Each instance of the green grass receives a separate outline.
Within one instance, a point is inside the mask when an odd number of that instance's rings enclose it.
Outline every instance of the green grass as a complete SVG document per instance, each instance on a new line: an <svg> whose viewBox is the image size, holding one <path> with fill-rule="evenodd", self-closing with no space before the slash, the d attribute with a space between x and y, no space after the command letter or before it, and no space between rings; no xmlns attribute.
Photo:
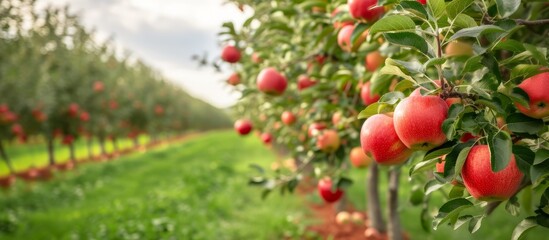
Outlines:
<svg viewBox="0 0 549 240"><path fill-rule="evenodd" d="M13 143L15 142L10 143L5 146L8 155L12 161L13 166L16 172L22 171L32 166L38 167L48 165L48 154L46 150L46 145L43 139L37 138L33 142L25 144ZM55 140L54 151L56 162L62 163L69 160L69 148L58 141ZM75 142L75 155L77 159L85 158L88 157L87 141L80 139ZM117 140L120 151L122 149L133 147L133 140L125 138ZM95 138L92 145L92 150L95 156L100 154L100 146L97 140ZM8 175L9 171L7 166L2 160L0 163L0 176ZM112 153L114 147L111 141L107 141L105 145L107 153ZM150 139L144 135L139 138L140 143L147 143Z"/></svg>
<svg viewBox="0 0 549 240"><path fill-rule="evenodd" d="M408 233L412 240L418 239L425 240L433 239L454 240L461 240L465 239L476 240L490 240L511 239L512 232L518 223L524 218L528 216L523 213L520 217L514 217L505 211L504 204L497 208L495 212L483 220L481 228L472 235L467 231L468 225L466 224L456 231L447 225L440 226L437 230L433 230L429 233L424 231L420 221L421 207L413 206L409 201L411 193L411 185L408 180L408 171L403 169L400 179L399 198L401 220L404 230ZM365 189L366 169L353 169L350 176L356 181L349 190L349 197L354 206L361 210L365 209L366 202ZM387 178L387 167L380 174L380 191L382 206L385 207L387 202L388 187ZM524 239L547 239L549 231L539 227L527 233ZM431 206L442 206L444 196L439 192L432 193ZM438 210L434 209L430 214L436 214ZM520 212L525 212L523 207ZM447 193L449 189L445 189Z"/></svg>
<svg viewBox="0 0 549 240"><path fill-rule="evenodd" d="M276 158L254 138L247 138L243 140L231 131L206 134L182 143L140 154L128 156L112 162L82 165L75 171L58 175L54 181L29 185L19 180L10 192L0 193L0 239L279 239L299 233L303 230L301 226L292 223L291 219L302 219L305 208L301 199L294 197L281 197L273 193L266 201L260 200L260 190L247 186L247 177L253 173L247 164L260 161L266 166Z"/></svg>

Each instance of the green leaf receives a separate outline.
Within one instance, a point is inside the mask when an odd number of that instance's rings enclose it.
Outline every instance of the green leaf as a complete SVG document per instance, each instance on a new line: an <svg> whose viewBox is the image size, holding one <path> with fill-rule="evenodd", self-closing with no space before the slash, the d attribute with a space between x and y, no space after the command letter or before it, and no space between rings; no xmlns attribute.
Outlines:
<svg viewBox="0 0 549 240"><path fill-rule="evenodd" d="M389 75L383 75L375 73L371 80L370 90L371 94L382 94L386 92L388 92L390 86L392 82L393 77Z"/></svg>
<svg viewBox="0 0 549 240"><path fill-rule="evenodd" d="M370 24L364 23L359 23L354 29L352 34L351 37L351 43L356 43L359 37L368 29L369 25Z"/></svg>
<svg viewBox="0 0 549 240"><path fill-rule="evenodd" d="M428 153L424 158L424 160L429 160L439 158L451 152L453 148L454 147L445 147L447 148L438 149L434 151Z"/></svg>
<svg viewBox="0 0 549 240"><path fill-rule="evenodd" d="M535 157L533 163L535 165L542 163L549 159L549 150L542 148L541 148L535 153Z"/></svg>
<svg viewBox="0 0 549 240"><path fill-rule="evenodd" d="M544 52L541 52L540 49L533 45L529 44L524 44L524 46L527 50L527 51L531 53L534 58L538 61L540 65L544 65L544 66L548 65L548 63L546 57L547 53L547 49L544 49Z"/></svg>
<svg viewBox="0 0 549 240"><path fill-rule="evenodd" d="M492 48L495 50L506 50L514 52L522 52L526 51L526 49L522 43L516 40L511 39L507 39L504 41L500 41Z"/></svg>
<svg viewBox="0 0 549 240"><path fill-rule="evenodd" d="M469 15L460 13L461 14L458 14L454 21L454 26L461 29L463 28L467 28L474 27L478 26L475 20L471 17Z"/></svg>
<svg viewBox="0 0 549 240"><path fill-rule="evenodd" d="M425 61L424 68L426 69L432 66L439 65L443 65L446 61L448 59L444 58L430 58L426 63Z"/></svg>
<svg viewBox="0 0 549 240"><path fill-rule="evenodd" d="M511 137L508 132L503 131L499 131L496 135L489 139L489 145L491 156L491 166L493 172L498 172L506 168L510 161L512 154L512 144Z"/></svg>
<svg viewBox="0 0 549 240"><path fill-rule="evenodd" d="M387 104L392 105L396 104L399 100L401 100L405 98L405 96L402 92L398 92L396 91L394 92L390 92L383 95L378 102Z"/></svg>
<svg viewBox="0 0 549 240"><path fill-rule="evenodd" d="M413 176L414 174L429 170L432 170L438 161L438 158L434 158L429 160L420 162L416 164L411 167L409 172L409 176Z"/></svg>
<svg viewBox="0 0 549 240"><path fill-rule="evenodd" d="M395 33L385 33L384 35L387 41L396 45L414 48L421 52L425 53L429 53L432 57L432 51L429 51L429 48L425 38L422 37L412 32L399 32Z"/></svg>
<svg viewBox="0 0 549 240"><path fill-rule="evenodd" d="M446 7L446 11L451 21L454 19L461 13L471 5L474 1L475 0L454 0L450 2L449 2Z"/></svg>
<svg viewBox="0 0 549 240"><path fill-rule="evenodd" d="M543 120L539 119L536 119L532 118L520 113L516 113L509 115L506 119L507 126L511 132L524 133L535 134L542 130L544 128L544 124Z"/></svg>
<svg viewBox="0 0 549 240"><path fill-rule="evenodd" d="M529 178L530 170L535 161L534 159L536 155L530 148L516 144L514 144L512 150L516 160L517 165L520 171L527 175Z"/></svg>
<svg viewBox="0 0 549 240"><path fill-rule="evenodd" d="M529 230L539 225L536 222L535 217L529 217L520 222L514 230L512 234L512 240L520 240L524 233L525 233Z"/></svg>
<svg viewBox="0 0 549 240"><path fill-rule="evenodd" d="M430 9L433 15L436 19L440 19L445 13L446 15L446 5L444 0L428 0L427 3L428 8Z"/></svg>
<svg viewBox="0 0 549 240"><path fill-rule="evenodd" d="M513 14L519 7L521 2L520 0L496 0L496 4L499 16L502 18L506 18Z"/></svg>
<svg viewBox="0 0 549 240"><path fill-rule="evenodd" d="M405 81L401 81L396 84L394 92L395 91L403 92L414 87L414 84L412 82L404 80Z"/></svg>
<svg viewBox="0 0 549 240"><path fill-rule="evenodd" d="M518 202L518 198L515 196L514 196L506 202L505 210L513 216L518 216L520 212L520 205Z"/></svg>
<svg viewBox="0 0 549 240"><path fill-rule="evenodd" d="M534 165L530 168L530 180L531 178L533 188L537 187L540 184L546 179L549 177L549 161L544 161L544 162Z"/></svg>
<svg viewBox="0 0 549 240"><path fill-rule="evenodd" d="M424 73L424 69L422 64L418 61L417 60L405 61L395 59L391 58L387 58L389 59L386 59L386 64L389 65L397 66L404 70L406 70L406 73L415 74L420 73Z"/></svg>
<svg viewBox="0 0 549 240"><path fill-rule="evenodd" d="M454 228L452 229L456 230L472 219L474 217L471 215L464 215L459 217L454 225Z"/></svg>
<svg viewBox="0 0 549 240"><path fill-rule="evenodd" d="M377 33L390 32L405 31L414 30L416 25L410 17L399 15L389 15L391 16L386 16L382 18L375 23L371 26L369 34L373 35Z"/></svg>
<svg viewBox="0 0 549 240"><path fill-rule="evenodd" d="M464 165L469 153L471 149L471 147L466 147L460 152L457 158L455 166L455 176L456 176L461 173L461 171ZM455 180L455 177L454 178Z"/></svg>
<svg viewBox="0 0 549 240"><path fill-rule="evenodd" d="M438 213L433 222L433 225L435 230L442 224L446 222L455 217L455 218L457 222L457 217L461 211L470 207L474 206L474 204L468 200L464 198L457 198L451 200L447 202L440 208Z"/></svg>
<svg viewBox="0 0 549 240"><path fill-rule="evenodd" d="M337 183L337 185L336 183L337 188L342 189L346 188L352 185L353 184L353 180L346 177L341 177ZM334 190L336 190L335 188Z"/></svg>
<svg viewBox="0 0 549 240"><path fill-rule="evenodd" d="M429 232L431 231L430 224L429 225L429 220L431 220L431 217L429 213L428 205L426 203L422 209L420 218L421 224L422 227L424 231Z"/></svg>
<svg viewBox="0 0 549 240"><path fill-rule="evenodd" d="M470 233L475 233L476 231L480 229L482 222L483 218L484 220L484 215L480 215L482 216L476 216L470 220L469 224L468 229Z"/></svg>
<svg viewBox="0 0 549 240"><path fill-rule="evenodd" d="M361 111L357 117L357 119L365 119L377 114L378 114L378 110L381 105L381 103L377 102L372 104L371 104Z"/></svg>
<svg viewBox="0 0 549 240"><path fill-rule="evenodd" d="M504 32L505 30L499 27L492 25L483 25L481 26L473 27L462 29L455 33L448 41L453 41L460 38L465 37L472 37L476 38L485 33L496 32Z"/></svg>
<svg viewBox="0 0 549 240"><path fill-rule="evenodd" d="M403 78L413 83L416 83L416 81L410 76L402 71L399 67L390 65L386 65L380 69L379 72L380 74L384 74L402 77Z"/></svg>
<svg viewBox="0 0 549 240"><path fill-rule="evenodd" d="M523 64L519 64L511 70L510 80L511 79L517 79L515 78L525 79L532 76L537 74L542 66L541 65Z"/></svg>
<svg viewBox="0 0 549 240"><path fill-rule="evenodd" d="M516 87L514 88L513 88L510 94L504 93L504 94L510 98L511 98L512 101L522 105L527 108L529 108L529 97L527 93L523 90L520 88Z"/></svg>
<svg viewBox="0 0 549 240"><path fill-rule="evenodd" d="M429 180L431 181L427 182L424 188L425 195L428 195L441 188L445 185L444 184L439 182L436 180Z"/></svg>
<svg viewBox="0 0 549 240"><path fill-rule="evenodd" d="M475 143L471 141L467 142L458 144L453 147L451 151L445 158L444 173L444 177L453 176L456 174L455 167L456 169L456 164L461 154L464 149L472 147L472 145ZM453 180L456 177L452 177Z"/></svg>
<svg viewBox="0 0 549 240"><path fill-rule="evenodd" d="M425 19L428 15L423 5L420 3L416 1L403 1L399 3L402 8L411 12L418 17Z"/></svg>

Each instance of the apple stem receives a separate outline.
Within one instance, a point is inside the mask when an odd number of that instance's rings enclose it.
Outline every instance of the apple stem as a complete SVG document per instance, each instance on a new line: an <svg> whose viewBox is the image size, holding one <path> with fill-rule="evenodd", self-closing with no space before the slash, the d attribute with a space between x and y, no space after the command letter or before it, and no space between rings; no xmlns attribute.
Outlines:
<svg viewBox="0 0 549 240"><path fill-rule="evenodd" d="M394 240L402 240L403 238L399 211L398 208L398 194L400 171L400 167L396 166L389 171L389 191L388 195L389 203L388 201L389 215L389 229L388 233L389 239Z"/></svg>
<svg viewBox="0 0 549 240"><path fill-rule="evenodd" d="M366 180L367 190L366 198L367 200L367 215L370 219L370 223L371 227L375 229L381 233L386 231L385 223L382 215L381 210L379 191L378 186L379 188L379 169L374 160L370 165Z"/></svg>
<svg viewBox="0 0 549 240"><path fill-rule="evenodd" d="M6 164L11 174L15 173L15 172L11 163L11 161L6 153L3 145L3 141L0 140L0 155Z"/></svg>
<svg viewBox="0 0 549 240"><path fill-rule="evenodd" d="M439 65L437 64L436 66L441 84L442 93L445 94L450 92L449 89L450 89L447 85L445 78L444 78L441 65ZM437 57L440 58L442 57L442 47L439 30L438 31L438 27L437 27L435 36L437 44Z"/></svg>

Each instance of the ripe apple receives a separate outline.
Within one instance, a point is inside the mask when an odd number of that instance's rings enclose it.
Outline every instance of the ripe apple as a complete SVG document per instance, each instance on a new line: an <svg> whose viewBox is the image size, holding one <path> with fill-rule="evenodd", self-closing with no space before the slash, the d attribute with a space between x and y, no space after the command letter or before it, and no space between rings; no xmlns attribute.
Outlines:
<svg viewBox="0 0 549 240"><path fill-rule="evenodd" d="M24 133L24 131L22 125L18 123L14 124L13 124L11 128L11 132L15 135L23 135Z"/></svg>
<svg viewBox="0 0 549 240"><path fill-rule="evenodd" d="M446 142L446 137L442 129L442 122L447 119L448 107L444 100L437 96L431 96L411 95L399 103L395 109L394 116L394 124L396 132L403 143L409 148L415 150L429 150Z"/></svg>
<svg viewBox="0 0 549 240"><path fill-rule="evenodd" d="M334 193L332 190L332 183L331 178L327 177L322 179L318 182L317 188L320 195L324 200L324 201L328 203L332 203L337 201L341 198L344 193L343 190L342 190L338 188Z"/></svg>
<svg viewBox="0 0 549 240"><path fill-rule="evenodd" d="M361 88L361 98L364 104L365 105L367 106L376 102L380 99L380 98L379 94L376 94L372 95L370 88L371 82L367 82L363 84Z"/></svg>
<svg viewBox="0 0 549 240"><path fill-rule="evenodd" d="M6 189L10 187L15 183L16 179L15 175L9 175L5 176L0 176L0 187Z"/></svg>
<svg viewBox="0 0 549 240"><path fill-rule="evenodd" d="M352 17L361 21L374 21L380 18L383 13L386 10L382 7L375 7L377 4L377 0L348 0L349 10Z"/></svg>
<svg viewBox="0 0 549 240"><path fill-rule="evenodd" d="M338 126L343 117L343 116L342 112L338 112L340 111L337 112L332 115L332 123L334 126Z"/></svg>
<svg viewBox="0 0 549 240"><path fill-rule="evenodd" d="M39 109L33 109L32 112L32 114L34 118L37 122L43 122L47 120L47 116Z"/></svg>
<svg viewBox="0 0 549 240"><path fill-rule="evenodd" d="M457 41L452 41L446 45L445 52L447 57L460 56L472 56L473 54L473 49L471 44L463 42Z"/></svg>
<svg viewBox="0 0 549 240"><path fill-rule="evenodd" d="M112 110L116 110L118 107L118 102L114 100L110 100L109 103L109 108Z"/></svg>
<svg viewBox="0 0 549 240"><path fill-rule="evenodd" d="M427 0L416 0L419 2L424 5L427 3Z"/></svg>
<svg viewBox="0 0 549 240"><path fill-rule="evenodd" d="M58 163L55 165L56 169L60 170L61 171L67 171L72 170L75 166L73 162L72 161L68 161L64 163Z"/></svg>
<svg viewBox="0 0 549 240"><path fill-rule="evenodd" d="M541 119L549 116L549 72L544 72L528 78L518 85L518 87L525 91L529 97L529 107L527 108L516 102L515 105L518 109L522 113L533 118Z"/></svg>
<svg viewBox="0 0 549 240"><path fill-rule="evenodd" d="M350 156L349 156L351 164L355 167L358 168L365 168L369 166L371 162L371 159L366 155L361 147L354 147L350 152Z"/></svg>
<svg viewBox="0 0 549 240"><path fill-rule="evenodd" d="M296 121L296 117L295 116L292 112L288 111L286 111L282 113L281 118L282 122L286 125L291 125Z"/></svg>
<svg viewBox="0 0 549 240"><path fill-rule="evenodd" d="M272 138L273 138L271 134L269 133L262 133L260 137L263 143L268 145L269 144L272 142Z"/></svg>
<svg viewBox="0 0 549 240"><path fill-rule="evenodd" d="M368 33L367 31L363 32L355 41L356 42L351 42L351 40L352 34L356 26L352 25L348 25L343 27L342 27L338 34L338 44L341 48L343 50L347 52L352 52L356 51L365 40Z"/></svg>
<svg viewBox="0 0 549 240"><path fill-rule="evenodd" d="M235 130L241 135L247 135L251 132L252 128L252 124L249 120L241 119L242 120L237 120L234 125Z"/></svg>
<svg viewBox="0 0 549 240"><path fill-rule="evenodd" d="M156 105L154 109L155 114L158 116L163 115L165 111L163 107L159 105Z"/></svg>
<svg viewBox="0 0 549 240"><path fill-rule="evenodd" d="M476 139L479 138L471 133L467 132L463 134L460 138L460 142L463 142L464 143L472 139Z"/></svg>
<svg viewBox="0 0 549 240"><path fill-rule="evenodd" d="M412 151L405 146L396 133L394 124L393 117L382 114L376 114L365 121L362 127L360 135L360 139L363 152L374 159L379 165L396 165L405 162L412 152Z"/></svg>
<svg viewBox="0 0 549 240"><path fill-rule="evenodd" d="M257 78L257 85L259 90L267 94L274 95L281 95L285 90L287 86L287 81L286 77L279 73L275 68L270 67L262 70L259 74Z"/></svg>
<svg viewBox="0 0 549 240"><path fill-rule="evenodd" d="M239 84L240 84L241 80L240 79L240 75L238 73L235 73L231 74L227 81L227 83L233 86L235 86Z"/></svg>
<svg viewBox="0 0 549 240"><path fill-rule="evenodd" d="M314 123L310 125L308 129L308 133L309 137L312 137L316 135L322 130L323 130L327 128L326 124L322 123Z"/></svg>
<svg viewBox="0 0 549 240"><path fill-rule="evenodd" d="M32 167L23 172L18 173L17 175L24 179L22 180L29 181L33 181L37 178L39 177L39 172L37 168L33 166Z"/></svg>
<svg viewBox="0 0 549 240"><path fill-rule="evenodd" d="M362 213L358 212L352 212L351 215L351 221L358 224L364 223L365 216Z"/></svg>
<svg viewBox="0 0 549 240"><path fill-rule="evenodd" d="M9 111L9 106L6 104L0 104L0 114L1 114L5 113Z"/></svg>
<svg viewBox="0 0 549 240"><path fill-rule="evenodd" d="M436 166L436 172L441 174L444 173L445 161L445 159L446 155L445 155L441 157L440 161L436 163L435 168ZM450 183L455 186L459 185L463 185L457 180L454 180Z"/></svg>
<svg viewBox="0 0 549 240"><path fill-rule="evenodd" d="M383 65L384 65L385 59L386 58L382 56L379 51L376 50L367 54L365 58L365 66L367 70L373 72Z"/></svg>
<svg viewBox="0 0 549 240"><path fill-rule="evenodd" d="M254 52L253 54L252 52L251 59L252 57L252 62L257 63L255 64L259 64L262 63L263 59L260 57L258 53Z"/></svg>
<svg viewBox="0 0 549 240"><path fill-rule="evenodd" d="M67 112L70 117L76 118L78 113L79 107L79 105L75 103L71 103L68 108Z"/></svg>
<svg viewBox="0 0 549 240"><path fill-rule="evenodd" d="M518 191L524 174L518 169L514 155L512 155L509 164L502 170L496 173L491 170L490 151L488 145L478 145L471 148L462 170L462 176L466 189L474 198L485 201L498 200L502 201L508 199Z"/></svg>
<svg viewBox="0 0 549 240"><path fill-rule="evenodd" d="M74 139L75 138L71 135L65 135L62 140L62 144L65 145L71 145L73 143Z"/></svg>
<svg viewBox="0 0 549 240"><path fill-rule="evenodd" d="M383 239L381 233L380 235L379 231L372 227L368 227L365 231L365 233L364 234L367 239Z"/></svg>
<svg viewBox="0 0 549 240"><path fill-rule="evenodd" d="M349 25L353 25L354 23L354 22L349 20L345 21L340 21L334 20L333 22L333 26L335 29L339 29L345 26ZM337 8L333 10L331 14L331 18L334 19L340 11L340 10L341 9Z"/></svg>
<svg viewBox="0 0 549 240"><path fill-rule="evenodd" d="M239 50L235 47L231 45L228 45L223 48L221 55L222 60L223 60L229 63L235 63L239 61L241 57L241 54Z"/></svg>
<svg viewBox="0 0 549 240"><path fill-rule="evenodd" d="M336 218L336 223L339 224L345 224L350 222L351 220L351 215L350 213L345 211L340 211L342 212L337 213Z"/></svg>
<svg viewBox="0 0 549 240"><path fill-rule="evenodd" d="M104 83L101 81L95 81L93 85L93 88L94 92L102 92L104 89Z"/></svg>
<svg viewBox="0 0 549 240"><path fill-rule="evenodd" d="M325 130L320 133L320 134L317 139L317 146L321 151L329 153L335 152L340 146L341 142L340 138L336 130Z"/></svg>
<svg viewBox="0 0 549 240"><path fill-rule="evenodd" d="M315 85L317 82L313 80L312 80L306 75L300 75L298 78L297 87L298 85L298 90L300 90L300 91Z"/></svg>
<svg viewBox="0 0 549 240"><path fill-rule="evenodd" d="M88 112L82 112L80 115L80 120L83 122L88 122L90 118L90 116Z"/></svg>

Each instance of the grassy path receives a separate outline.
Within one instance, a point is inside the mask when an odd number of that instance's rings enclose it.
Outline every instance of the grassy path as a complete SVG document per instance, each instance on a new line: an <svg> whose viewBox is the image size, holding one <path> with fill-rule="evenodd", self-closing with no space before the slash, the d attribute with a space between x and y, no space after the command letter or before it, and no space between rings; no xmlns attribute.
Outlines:
<svg viewBox="0 0 549 240"><path fill-rule="evenodd" d="M159 149L143 154L124 157L116 161L100 164L87 165L57 178L51 182L36 184L32 186L19 182L12 191L0 194L0 239L277 239L299 233L299 227L288 220L301 217L303 206L298 198L282 198L273 193L265 202L259 199L259 190L247 187L247 175L251 174L248 164L259 160L269 165L275 157L254 138L247 138L243 141L232 132L217 132L194 138L186 142Z"/></svg>

